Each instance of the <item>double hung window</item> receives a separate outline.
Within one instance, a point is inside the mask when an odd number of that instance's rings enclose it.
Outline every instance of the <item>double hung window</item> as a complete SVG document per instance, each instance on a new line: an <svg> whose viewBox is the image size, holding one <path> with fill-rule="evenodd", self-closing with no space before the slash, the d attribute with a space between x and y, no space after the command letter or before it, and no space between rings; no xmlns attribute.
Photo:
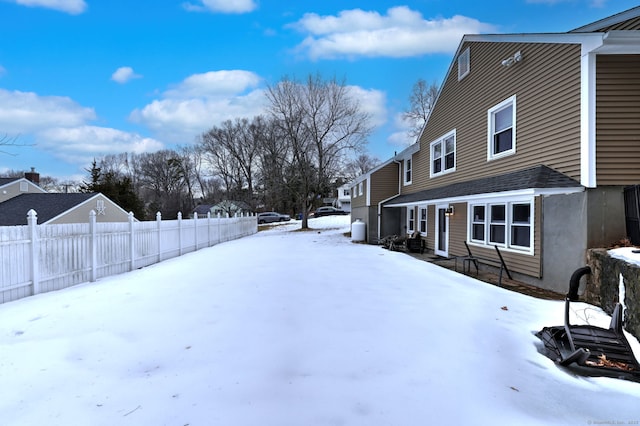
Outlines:
<svg viewBox="0 0 640 426"><path fill-rule="evenodd" d="M407 232L408 234L412 234L415 230L415 211L414 207L408 207L407 210Z"/></svg>
<svg viewBox="0 0 640 426"><path fill-rule="evenodd" d="M515 153L516 139L516 98L513 96L490 109L488 112L488 159L491 160Z"/></svg>
<svg viewBox="0 0 640 426"><path fill-rule="evenodd" d="M412 160L410 157L409 159L405 159L404 164L404 184L406 185L411 184L412 180Z"/></svg>
<svg viewBox="0 0 640 426"><path fill-rule="evenodd" d="M422 205L419 209L419 231L422 235L426 235L427 233L427 207Z"/></svg>
<svg viewBox="0 0 640 426"><path fill-rule="evenodd" d="M441 138L431 143L431 171L430 173L431 177L437 176L448 172L455 171L456 161L456 131L454 130Z"/></svg>

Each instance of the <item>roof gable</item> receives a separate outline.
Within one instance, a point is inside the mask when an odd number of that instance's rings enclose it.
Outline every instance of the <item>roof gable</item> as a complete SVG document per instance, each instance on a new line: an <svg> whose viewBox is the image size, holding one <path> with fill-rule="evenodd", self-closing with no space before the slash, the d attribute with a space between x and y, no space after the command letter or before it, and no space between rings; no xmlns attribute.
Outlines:
<svg viewBox="0 0 640 426"><path fill-rule="evenodd" d="M30 193L20 195L12 198L0 204L0 226L27 225L27 212L32 209L36 211L37 215L38 224L44 223L58 216L83 203L98 195L97 193Z"/></svg>

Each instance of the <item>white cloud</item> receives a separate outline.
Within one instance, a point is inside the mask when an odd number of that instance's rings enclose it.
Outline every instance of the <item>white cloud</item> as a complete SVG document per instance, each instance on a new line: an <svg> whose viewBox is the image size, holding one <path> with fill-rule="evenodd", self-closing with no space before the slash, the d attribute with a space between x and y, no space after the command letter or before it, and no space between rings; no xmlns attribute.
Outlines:
<svg viewBox="0 0 640 426"><path fill-rule="evenodd" d="M409 136L408 132L411 126L409 122L403 118L403 113L397 113L394 118L394 126L396 131L392 133L388 136L387 141L393 146L405 148L416 142L415 138Z"/></svg>
<svg viewBox="0 0 640 426"><path fill-rule="evenodd" d="M57 10L71 14L82 14L87 8L87 3L83 0L15 0L15 3L21 5L31 7L42 7Z"/></svg>
<svg viewBox="0 0 640 426"><path fill-rule="evenodd" d="M132 79L139 78L143 77L140 75L135 73L131 67L120 67L112 74L111 79L112 80L122 84L126 83Z"/></svg>
<svg viewBox="0 0 640 426"><path fill-rule="evenodd" d="M25 140L34 141L34 149L46 151L66 162L86 166L95 156L110 153L133 152L137 153L157 150L163 148L163 144L154 139L111 128L92 126L87 123L97 119L93 108L83 107L68 97L52 96L40 96L32 92L9 91L0 88L0 128L5 134L25 136Z"/></svg>
<svg viewBox="0 0 640 426"><path fill-rule="evenodd" d="M211 97L226 96L242 92L250 88L256 87L261 81L260 77L252 72L240 70L220 70L199 74L195 74L188 77L180 83L174 88L169 90L164 93L164 97L177 98L206 97Z"/></svg>
<svg viewBox="0 0 640 426"><path fill-rule="evenodd" d="M240 117L251 117L263 113L266 102L263 90L257 87L261 80L255 73L239 70L209 72L190 76L163 94L161 99L155 100L142 108L134 110L130 115L131 121L145 125L164 140L180 143L189 143L197 136L223 121Z"/></svg>
<svg viewBox="0 0 640 426"><path fill-rule="evenodd" d="M350 93L359 103L361 110L371 116L371 122L370 124L376 127L383 125L386 121L387 117L387 113L385 105L386 103L386 96L384 92L373 89L368 90L358 86L348 86Z"/></svg>
<svg viewBox="0 0 640 426"><path fill-rule="evenodd" d="M442 18L431 20L425 20L420 12L414 11L405 6L389 8L386 15L381 15L375 11L365 11L358 9L343 11L337 16L320 16L313 13L307 14L300 20L290 26L308 35L298 47L299 51L303 52L313 59L363 56L368 57L406 57L434 53L451 53L455 50L464 34L496 31L492 25L483 23L475 19L457 15L447 19Z"/></svg>
<svg viewBox="0 0 640 426"><path fill-rule="evenodd" d="M45 129L37 134L38 145L53 152L55 156L71 163L88 164L97 156L127 152L135 153L152 152L163 148L163 144L155 139L144 137L137 134L110 128L85 125L71 128L64 128L60 127Z"/></svg>
<svg viewBox="0 0 640 426"><path fill-rule="evenodd" d="M0 89L0 127L4 132L12 134L25 134L48 128L61 126L68 127L78 126L96 118L95 111L91 108L83 107L67 97L53 96L40 96L32 92L9 91L4 89Z"/></svg>
<svg viewBox="0 0 640 426"><path fill-rule="evenodd" d="M246 13L251 12L258 7L257 2L253 0L199 0L195 3L183 3L183 7L188 11L200 12L207 11L225 13Z"/></svg>

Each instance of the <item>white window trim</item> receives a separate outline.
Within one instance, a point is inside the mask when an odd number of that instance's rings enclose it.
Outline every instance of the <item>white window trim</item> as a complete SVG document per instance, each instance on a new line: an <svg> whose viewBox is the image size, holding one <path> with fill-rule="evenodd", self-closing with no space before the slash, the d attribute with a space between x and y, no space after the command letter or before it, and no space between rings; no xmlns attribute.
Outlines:
<svg viewBox="0 0 640 426"><path fill-rule="evenodd" d="M468 46L458 57L458 81L462 80L465 77L470 73L470 49Z"/></svg>
<svg viewBox="0 0 640 426"><path fill-rule="evenodd" d="M360 182L358 185L358 196L362 196L363 194L363 182Z"/></svg>
<svg viewBox="0 0 640 426"><path fill-rule="evenodd" d="M449 173L455 172L457 163L457 133L455 129L435 140L430 144L430 168L429 166L430 174L430 178L437 177ZM452 135L454 139L454 166L449 169L444 170L445 160L445 146L444 141ZM438 144L442 144L442 163L441 171L436 173L433 172L433 165L434 157L433 159L434 146Z"/></svg>
<svg viewBox="0 0 640 426"><path fill-rule="evenodd" d="M408 158L403 160L403 183L406 187L406 185L410 185L412 183L413 175L413 163L412 158ZM410 173L410 178L411 179L407 180L407 174L408 170Z"/></svg>
<svg viewBox="0 0 640 426"><path fill-rule="evenodd" d="M516 253L534 255L535 213L535 200L531 197L519 197L517 198L497 198L473 201L468 203L467 232L467 242L472 245L492 248L495 244L502 250ZM511 244L511 235L513 223L512 217L514 204L530 204L530 247L524 247ZM505 244L498 244L489 242L490 231L489 227L490 223L490 206L499 204L506 206L505 231ZM476 240L472 238L473 212L473 206L482 205L485 207L485 218L484 241Z"/></svg>
<svg viewBox="0 0 640 426"><path fill-rule="evenodd" d="M418 224L417 229L420 233L420 235L425 236L428 234L428 207L427 205L423 205L418 207L418 213L417 220ZM422 216L422 212L424 212L424 221L425 227L424 225L425 230L423 233L421 230Z"/></svg>
<svg viewBox="0 0 640 426"><path fill-rule="evenodd" d="M516 150L516 139L517 141L516 132L516 95L514 95L507 99L506 99L488 110L487 114L488 118L487 149L487 161L489 161L501 158L515 154ZM493 154L494 114L498 112L508 107L508 106L512 106L512 148L497 154Z"/></svg>

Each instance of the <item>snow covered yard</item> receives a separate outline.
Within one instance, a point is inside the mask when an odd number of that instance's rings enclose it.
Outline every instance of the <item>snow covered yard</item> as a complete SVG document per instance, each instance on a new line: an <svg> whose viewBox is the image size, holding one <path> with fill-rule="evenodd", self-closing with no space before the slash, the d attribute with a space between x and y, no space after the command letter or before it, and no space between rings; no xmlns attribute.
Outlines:
<svg viewBox="0 0 640 426"><path fill-rule="evenodd" d="M538 339L532 334L544 326L563 324L563 302L539 300L501 289L399 253L352 242L342 234L349 229L349 216L311 219L312 232L292 232L300 222L279 225L240 240L229 242L143 269L53 293L44 294L0 306L0 423L4 425L272 425L276 426L345 425L538 425L639 424L640 384L605 378L573 377L537 351ZM610 319L597 308L575 302L575 315L605 327ZM637 340L630 338L637 355L640 351Z"/></svg>

